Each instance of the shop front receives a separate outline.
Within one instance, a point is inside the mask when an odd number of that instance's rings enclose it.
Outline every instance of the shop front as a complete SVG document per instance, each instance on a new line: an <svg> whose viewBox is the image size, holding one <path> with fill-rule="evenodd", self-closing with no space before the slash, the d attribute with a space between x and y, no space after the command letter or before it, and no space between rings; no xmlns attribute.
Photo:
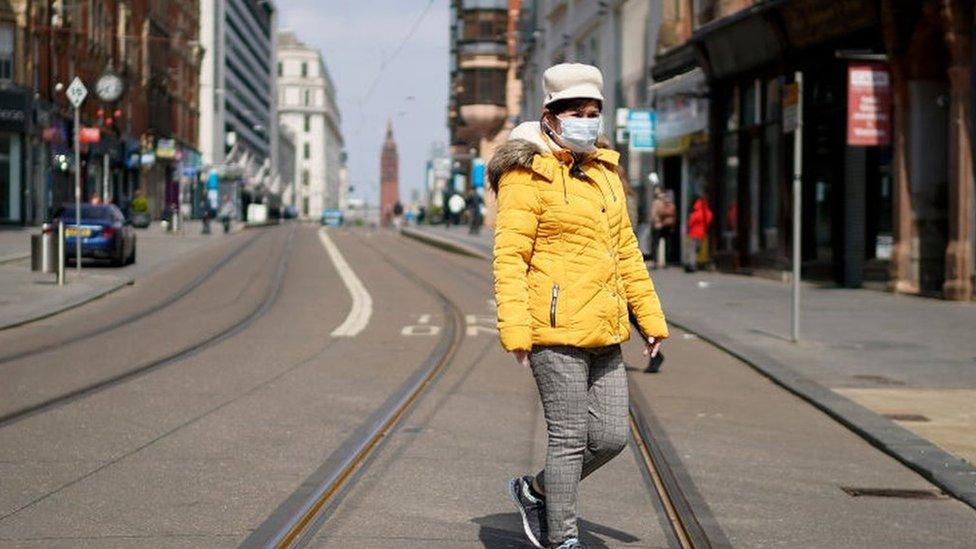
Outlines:
<svg viewBox="0 0 976 549"><path fill-rule="evenodd" d="M725 270L782 277L790 266L794 134L784 120L784 97L792 92L795 72L803 73L803 113L802 246L803 276L853 287L887 279L892 237L893 194L890 139L861 145L847 140L849 68L860 62L851 52L883 59L884 45L875 4L844 1L833 4L803 0L768 4L757 10L748 10L699 29L694 38L708 82L710 102L709 171L714 192L708 194L715 214L710 243L716 265ZM880 114L890 118L890 109Z"/></svg>
<svg viewBox="0 0 976 549"><path fill-rule="evenodd" d="M650 90L654 107L657 113L656 142L657 169L658 179L675 205L678 213L678 228L666 238L666 258L669 263L681 263L687 245L686 236L687 219L695 200L710 193L708 133L709 105L705 75L701 68L695 67L650 86ZM708 247L703 247L703 255L698 259L703 263L708 263Z"/></svg>
<svg viewBox="0 0 976 549"><path fill-rule="evenodd" d="M27 90L13 89L0 90L0 224L23 224L26 220L26 213L29 207L27 200L27 190L25 186L25 151L27 143L24 139L28 133L31 114L31 99Z"/></svg>

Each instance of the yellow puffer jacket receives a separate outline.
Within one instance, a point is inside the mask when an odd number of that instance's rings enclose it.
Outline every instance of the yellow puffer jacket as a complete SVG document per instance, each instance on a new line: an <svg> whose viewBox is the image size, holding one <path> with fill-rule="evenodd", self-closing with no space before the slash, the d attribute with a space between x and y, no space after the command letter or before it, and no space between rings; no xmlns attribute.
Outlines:
<svg viewBox="0 0 976 549"><path fill-rule="evenodd" d="M624 342L630 337L628 306L633 313L644 336L668 337L664 314L640 252L627 210L623 185L617 171L619 153L601 147L581 164L582 173L572 173L572 155L567 151L551 149L535 123L525 123L514 130L509 141L496 152L489 165L489 178L498 193L498 211L494 239L494 286L501 343L506 350L530 350L533 345L570 345L578 347L598 347Z"/></svg>

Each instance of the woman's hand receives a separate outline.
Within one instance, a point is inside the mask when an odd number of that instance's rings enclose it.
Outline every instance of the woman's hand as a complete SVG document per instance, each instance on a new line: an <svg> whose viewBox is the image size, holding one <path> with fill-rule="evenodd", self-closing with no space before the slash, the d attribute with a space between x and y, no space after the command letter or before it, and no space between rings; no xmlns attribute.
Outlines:
<svg viewBox="0 0 976 549"><path fill-rule="evenodd" d="M658 353L663 342L663 339L659 339L654 337L648 337L645 346L644 353L643 351L644 356L650 356L651 358L655 357Z"/></svg>
<svg viewBox="0 0 976 549"><path fill-rule="evenodd" d="M517 363L525 367L529 367L530 366L528 358L528 351L522 350L514 350L513 354Z"/></svg>

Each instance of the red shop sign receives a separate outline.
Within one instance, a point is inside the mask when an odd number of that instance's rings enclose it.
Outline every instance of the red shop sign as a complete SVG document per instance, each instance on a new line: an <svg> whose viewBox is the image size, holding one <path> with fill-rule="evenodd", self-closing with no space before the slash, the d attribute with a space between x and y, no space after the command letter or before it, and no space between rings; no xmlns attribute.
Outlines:
<svg viewBox="0 0 976 549"><path fill-rule="evenodd" d="M890 144L892 131L891 114L892 95L890 74L886 65L879 63L859 63L850 65L848 71L848 101L847 144L854 146L877 146Z"/></svg>
<svg viewBox="0 0 976 549"><path fill-rule="evenodd" d="M95 127L81 127L79 133L79 141L82 143L98 143L100 140L100 129Z"/></svg>

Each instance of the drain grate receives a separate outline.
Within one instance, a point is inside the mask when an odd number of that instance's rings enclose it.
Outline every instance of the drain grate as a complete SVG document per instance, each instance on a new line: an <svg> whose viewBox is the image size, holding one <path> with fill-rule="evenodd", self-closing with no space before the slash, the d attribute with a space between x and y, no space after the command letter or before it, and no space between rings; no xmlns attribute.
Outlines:
<svg viewBox="0 0 976 549"><path fill-rule="evenodd" d="M841 489L849 495L853 497L876 497L906 499L946 499L947 495L943 492L934 490L912 489L880 488L848 487L841 486Z"/></svg>
<svg viewBox="0 0 976 549"><path fill-rule="evenodd" d="M862 374L860 375L853 375L852 378L861 381L866 381L884 385L889 385L902 386L906 383L881 375Z"/></svg>
<svg viewBox="0 0 976 549"><path fill-rule="evenodd" d="M886 418L897 421L910 422L928 422L931 420L923 415L918 414L898 413L893 413L889 414L881 414Z"/></svg>

